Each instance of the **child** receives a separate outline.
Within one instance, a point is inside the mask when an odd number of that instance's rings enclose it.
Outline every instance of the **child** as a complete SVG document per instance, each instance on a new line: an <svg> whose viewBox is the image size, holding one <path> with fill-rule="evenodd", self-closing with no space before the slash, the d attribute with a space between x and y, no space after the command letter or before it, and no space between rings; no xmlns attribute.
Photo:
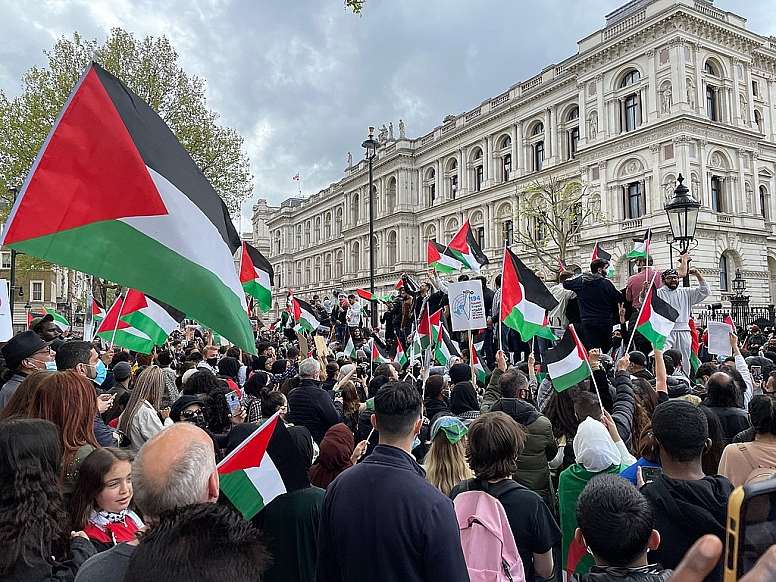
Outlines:
<svg viewBox="0 0 776 582"><path fill-rule="evenodd" d="M112 447L107 447L93 451L88 455L81 466L73 495L71 507L72 530L84 530L98 551L104 551L121 542L131 541L138 530L144 525L140 518L129 508L133 494L133 490L130 477L132 456L130 452Z"/></svg>
<svg viewBox="0 0 776 582"><path fill-rule="evenodd" d="M595 564L588 573L581 576L580 582L608 582L614 580L646 582L661 582L669 579L672 570L665 570L658 564L649 564L648 551L656 549L660 543L660 536L654 528L653 505L628 481L619 475L603 473L592 478L579 496L576 507L576 515L579 527L575 531L575 541L593 555Z"/></svg>

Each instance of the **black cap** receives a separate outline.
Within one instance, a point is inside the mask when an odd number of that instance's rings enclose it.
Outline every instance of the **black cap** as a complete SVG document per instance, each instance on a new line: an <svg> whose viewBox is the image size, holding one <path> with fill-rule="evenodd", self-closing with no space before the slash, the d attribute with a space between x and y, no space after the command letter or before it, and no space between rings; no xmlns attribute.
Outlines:
<svg viewBox="0 0 776 582"><path fill-rule="evenodd" d="M30 329L15 336L2 347L2 353L6 361L6 365L11 369L15 369L20 365L22 360L49 345L41 339L38 334Z"/></svg>
<svg viewBox="0 0 776 582"><path fill-rule="evenodd" d="M637 366L646 367L647 362L646 357L644 353L640 351L631 351L629 355L630 362Z"/></svg>
<svg viewBox="0 0 776 582"><path fill-rule="evenodd" d="M180 415L184 409L193 404L199 404L204 407L204 401L196 396L188 395L183 395L175 401L171 407L170 414L170 418L175 422L180 422Z"/></svg>

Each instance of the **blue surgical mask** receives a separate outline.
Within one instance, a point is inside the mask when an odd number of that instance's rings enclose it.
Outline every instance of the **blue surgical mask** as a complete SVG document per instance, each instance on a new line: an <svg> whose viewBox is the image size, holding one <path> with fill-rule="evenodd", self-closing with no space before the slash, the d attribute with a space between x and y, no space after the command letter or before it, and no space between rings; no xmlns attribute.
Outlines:
<svg viewBox="0 0 776 582"><path fill-rule="evenodd" d="M105 365L102 361L98 361L97 365L94 366L96 373L96 377L91 380L98 385L100 385L106 380L107 370Z"/></svg>
<svg viewBox="0 0 776 582"><path fill-rule="evenodd" d="M57 371L56 361L43 361L35 359L32 360L36 362L43 363L44 365L44 369L48 371Z"/></svg>
<svg viewBox="0 0 776 582"><path fill-rule="evenodd" d="M412 444L411 450L413 450L421 444L421 442L417 434Z"/></svg>

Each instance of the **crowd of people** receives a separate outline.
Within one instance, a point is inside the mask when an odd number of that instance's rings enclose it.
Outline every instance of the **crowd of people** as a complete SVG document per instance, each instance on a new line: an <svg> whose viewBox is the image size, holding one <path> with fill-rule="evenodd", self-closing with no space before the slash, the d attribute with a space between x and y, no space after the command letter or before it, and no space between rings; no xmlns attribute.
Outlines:
<svg viewBox="0 0 776 582"><path fill-rule="evenodd" d="M206 329L189 336L176 332L150 355L62 336L51 316L39 318L0 348L4 361L0 405L0 581L73 580L80 582L210 580L346 581L365 580L659 580L721 580L728 500L735 487L776 475L776 333L753 326L729 335L731 356L720 358L692 346L691 308L709 296L709 287L684 254L680 268L655 272L646 257L621 291L606 276L608 262L598 259L579 277L563 271L549 288L559 304L547 317L559 336L572 323L588 351L590 378L558 392L542 363L551 342L521 336L500 321L500 276L491 290L481 277L488 326L473 332L450 332L447 284L433 269L424 283L405 275L395 297L382 309L379 326L369 325L375 301L363 306L357 296L338 291L310 298L326 348L296 328L289 313L278 327L257 329L255 356L229 345L215 345ZM306 486L280 495L247 522L220 491L216 464L276 415L282 420L299 454L290 459L308 476ZM680 315L663 349L657 349L634 329L639 309L652 283ZM440 311L442 325L460 349L443 363L433 360L433 345L417 353L411 348L423 313ZM750 576L776 577L776 550L767 551ZM484 380L474 375L469 349L476 349L490 370ZM372 362L374 344L397 361ZM694 275L698 285L680 286L683 275ZM410 361L399 364L400 345ZM691 356L702 362L693 370Z"/></svg>

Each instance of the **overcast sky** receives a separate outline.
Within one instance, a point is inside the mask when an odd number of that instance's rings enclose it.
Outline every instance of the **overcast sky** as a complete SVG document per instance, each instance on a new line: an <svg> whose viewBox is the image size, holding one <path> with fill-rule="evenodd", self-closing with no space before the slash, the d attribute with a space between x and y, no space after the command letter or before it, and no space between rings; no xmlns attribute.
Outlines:
<svg viewBox="0 0 776 582"><path fill-rule="evenodd" d="M167 35L180 56L184 70L207 81L208 105L244 137L254 176L254 194L244 205L242 230L247 230L250 206L260 197L274 204L297 193L297 183L291 179L299 171L303 196L313 193L342 178L349 150L355 161L363 156L361 145L369 125L378 126L404 119L408 137L424 136L448 114L461 113L577 52L577 41L605 25L605 14L624 4L625 0L477 0L367 0L361 18L344 9L343 0L0 0L0 36L6 40L0 47L0 88L11 96L19 93L21 76L32 64L45 65L44 49L50 49L57 38L77 32L103 43L111 27L122 27L139 37ZM715 6L747 17L749 29L764 35L776 34L775 0L716 0Z"/></svg>

